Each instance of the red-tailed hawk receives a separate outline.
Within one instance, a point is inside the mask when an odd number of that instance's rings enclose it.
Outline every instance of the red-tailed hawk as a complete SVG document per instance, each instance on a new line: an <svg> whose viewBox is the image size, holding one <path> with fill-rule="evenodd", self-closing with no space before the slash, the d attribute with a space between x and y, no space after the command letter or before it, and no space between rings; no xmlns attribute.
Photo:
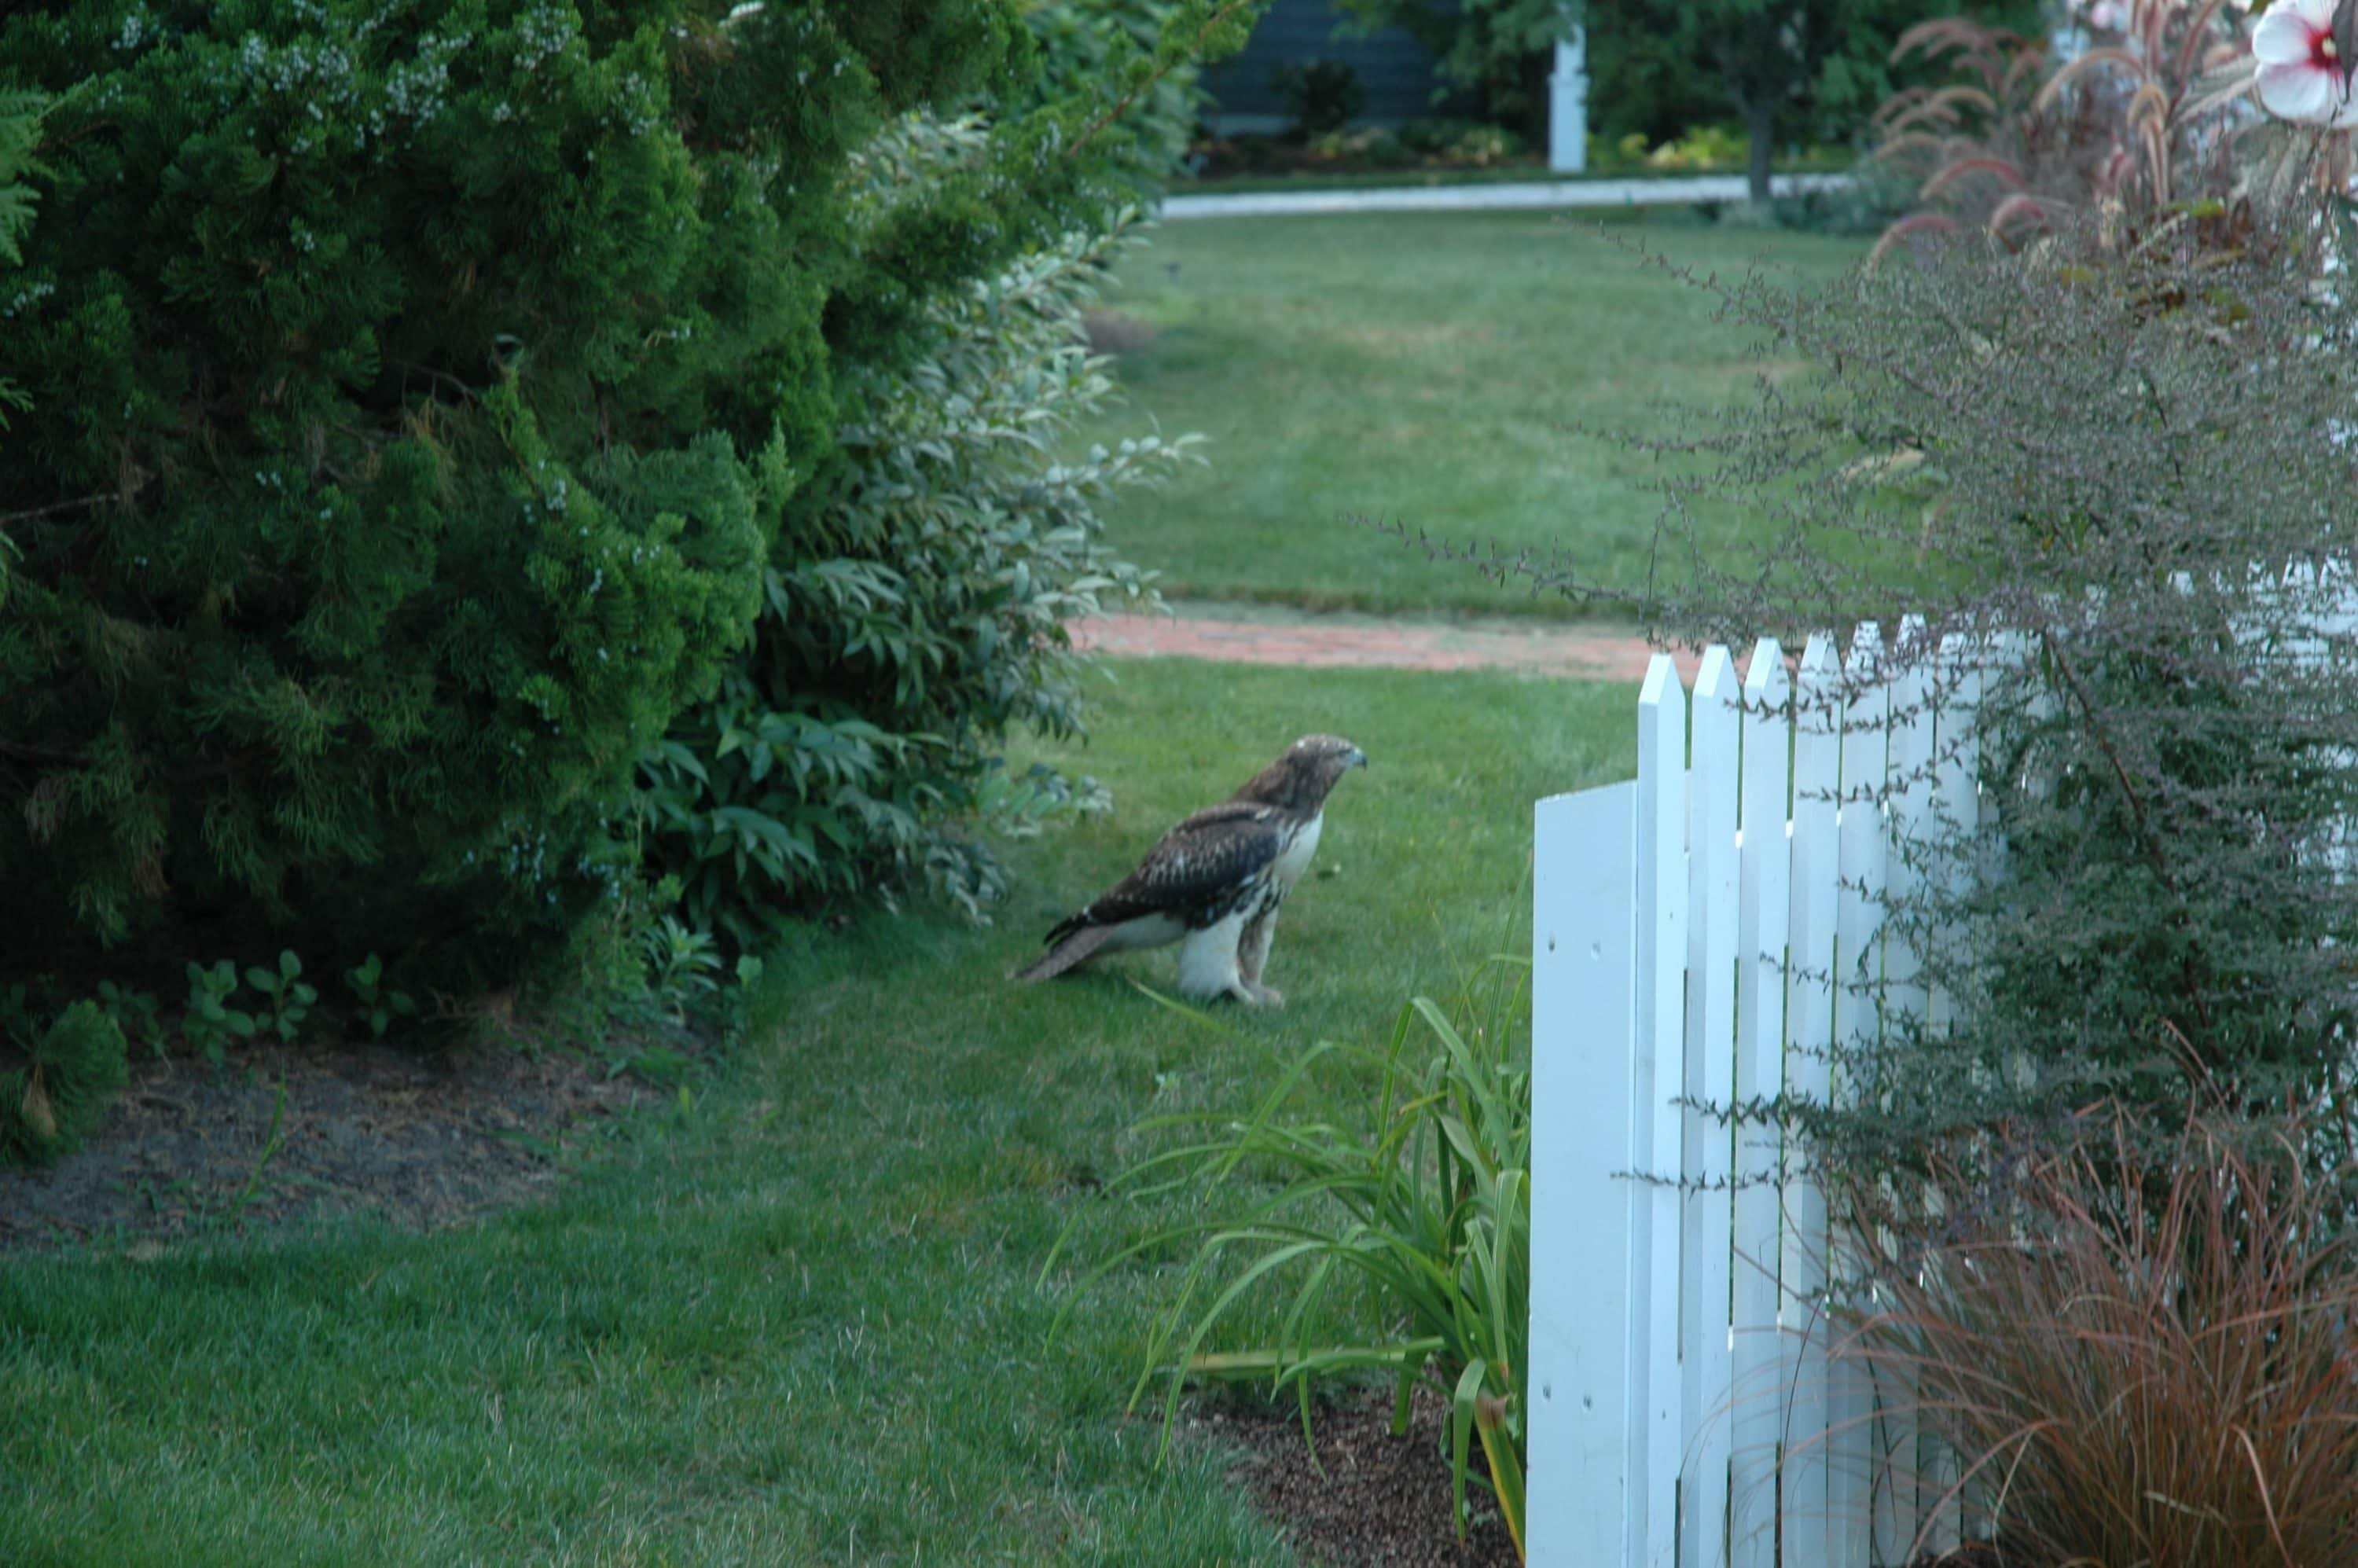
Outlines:
<svg viewBox="0 0 2358 1568"><path fill-rule="evenodd" d="M1014 977L1022 980L1051 979L1102 955L1181 942L1178 990L1187 998L1207 1000L1228 995L1249 1006L1282 1004L1282 996L1260 983L1282 904L1310 863L1321 833L1325 799L1345 772L1368 762L1361 749L1334 735L1303 737L1228 800L1189 816L1163 837L1134 871L1047 934L1048 953Z"/></svg>

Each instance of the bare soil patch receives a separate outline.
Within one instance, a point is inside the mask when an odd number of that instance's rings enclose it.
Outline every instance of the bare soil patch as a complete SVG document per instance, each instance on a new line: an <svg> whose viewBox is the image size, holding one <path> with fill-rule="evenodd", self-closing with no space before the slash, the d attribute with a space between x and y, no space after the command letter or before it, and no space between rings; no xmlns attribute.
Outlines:
<svg viewBox="0 0 2358 1568"><path fill-rule="evenodd" d="M371 1212L406 1227L430 1229L542 1195L568 1164L568 1155L617 1114L657 1091L571 1052L478 1043L429 1051L365 1044L281 1045L243 1046L220 1068L185 1058L134 1062L129 1084L104 1125L87 1145L48 1169L0 1171L0 1252L94 1242L141 1250L210 1228L273 1228L329 1213Z"/></svg>
<svg viewBox="0 0 2358 1568"><path fill-rule="evenodd" d="M1450 1468L1443 1452L1447 1410L1431 1390L1419 1390L1406 1434L1392 1434L1392 1392L1379 1388L1312 1409L1316 1456L1305 1446L1297 1408L1290 1403L1263 1407L1235 1400L1209 1400L1190 1418L1197 1434L1246 1449L1231 1476L1249 1489L1262 1511L1282 1525L1304 1560L1331 1568L1514 1568L1517 1559L1511 1539L1487 1492L1468 1483L1468 1531L1461 1541L1453 1524Z"/></svg>

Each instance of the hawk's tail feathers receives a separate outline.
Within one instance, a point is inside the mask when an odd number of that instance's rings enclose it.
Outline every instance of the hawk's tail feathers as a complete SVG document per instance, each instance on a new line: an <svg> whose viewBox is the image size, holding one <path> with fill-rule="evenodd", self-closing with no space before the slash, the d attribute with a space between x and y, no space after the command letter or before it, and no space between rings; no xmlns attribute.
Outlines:
<svg viewBox="0 0 2358 1568"><path fill-rule="evenodd" d="M1092 925L1091 913L1093 906L1086 906L1058 923L1046 933L1043 945L1052 948L1068 935L1089 928Z"/></svg>
<svg viewBox="0 0 2358 1568"><path fill-rule="evenodd" d="M1013 976L1016 980L1028 982L1054 979L1083 964L1097 953L1112 934L1112 927L1090 926L1074 931L1057 940L1045 955Z"/></svg>

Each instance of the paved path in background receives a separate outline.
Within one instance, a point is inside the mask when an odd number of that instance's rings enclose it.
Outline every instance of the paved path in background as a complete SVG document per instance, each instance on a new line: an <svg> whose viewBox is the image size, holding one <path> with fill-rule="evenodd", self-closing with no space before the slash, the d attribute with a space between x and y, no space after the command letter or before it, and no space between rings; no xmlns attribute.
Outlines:
<svg viewBox="0 0 2358 1568"><path fill-rule="evenodd" d="M1643 678L1652 649L1632 630L1581 623L1525 622L1494 619L1451 622L1402 622L1359 615L1312 614L1239 605L1184 605L1170 616L1120 614L1070 622L1075 643L1085 650L1130 656L1164 656L1303 667L1393 667L1433 671L1504 669L1568 677L1637 682ZM1692 677L1694 660L1682 653L1679 666Z"/></svg>
<svg viewBox="0 0 2358 1568"><path fill-rule="evenodd" d="M1747 179L1741 176L1703 176L1691 178L1574 180L1519 183L1169 196L1159 211L1165 221L1202 218L1357 212L1618 207L1743 200L1748 192ZM1836 188L1850 180L1845 173L1775 176L1771 189L1780 196Z"/></svg>

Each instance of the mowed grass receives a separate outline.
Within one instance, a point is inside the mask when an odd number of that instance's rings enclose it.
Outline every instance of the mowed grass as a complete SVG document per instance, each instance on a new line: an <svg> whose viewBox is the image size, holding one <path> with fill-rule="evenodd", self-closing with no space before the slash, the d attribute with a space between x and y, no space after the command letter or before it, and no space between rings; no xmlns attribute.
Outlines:
<svg viewBox="0 0 2358 1568"><path fill-rule="evenodd" d="M1382 518L1456 544L1565 552L1584 574L1626 589L1644 583L1659 505L1652 460L1585 430L1663 430L1665 400L1714 408L1801 366L1756 357L1750 334L1714 318L1714 301L1642 265L1617 239L1727 276L1758 264L1796 280L1830 278L1864 257L1865 241L1775 232L1728 230L1674 216L1476 212L1194 220L1163 224L1122 265L1102 305L1154 328L1153 341L1117 361L1130 404L1080 436L1109 442L1155 422L1164 433L1204 432L1209 463L1158 493L1124 495L1109 512L1113 540L1179 597L1266 600L1313 608L1384 611L1566 611L1562 600L1489 584L1469 567L1433 564L1422 550L1354 525L1354 517ZM1747 520L1725 507L1704 515L1712 533L1742 548Z"/></svg>
<svg viewBox="0 0 2358 1568"><path fill-rule="evenodd" d="M1145 662L1115 665L1093 745L1022 750L1106 781L1118 809L1013 848L1018 892L989 929L927 913L865 919L776 964L753 1041L687 1112L648 1117L552 1204L424 1238L347 1223L285 1238L185 1246L140 1261L114 1249L0 1261L0 1563L1287 1563L1282 1539L1224 1479L1221 1456L1189 1444L1158 1465L1155 1422L1121 1414L1150 1321L1169 1300L1184 1260L1156 1254L1115 1271L1051 1346L1049 1325L1084 1268L1193 1209L1095 1200L1095 1184L1140 1152L1126 1129L1155 1111L1244 1104L1319 1036L1379 1037L1410 993L1449 990L1460 965L1521 943L1532 799L1628 773L1635 747L1631 690L1475 675L1291 671ZM1228 1015L1239 1036L1205 1030L1130 987L1171 981L1168 952L1047 987L1006 984L1048 924L1122 871L1171 819L1227 792L1297 732L1340 730L1371 754L1334 799L1317 869L1288 907L1270 974L1292 1002L1282 1013ZM1311 1104L1349 1113L1368 1087L1328 1075L1310 1085ZM1039 1274L1068 1223L1068 1261Z"/></svg>

